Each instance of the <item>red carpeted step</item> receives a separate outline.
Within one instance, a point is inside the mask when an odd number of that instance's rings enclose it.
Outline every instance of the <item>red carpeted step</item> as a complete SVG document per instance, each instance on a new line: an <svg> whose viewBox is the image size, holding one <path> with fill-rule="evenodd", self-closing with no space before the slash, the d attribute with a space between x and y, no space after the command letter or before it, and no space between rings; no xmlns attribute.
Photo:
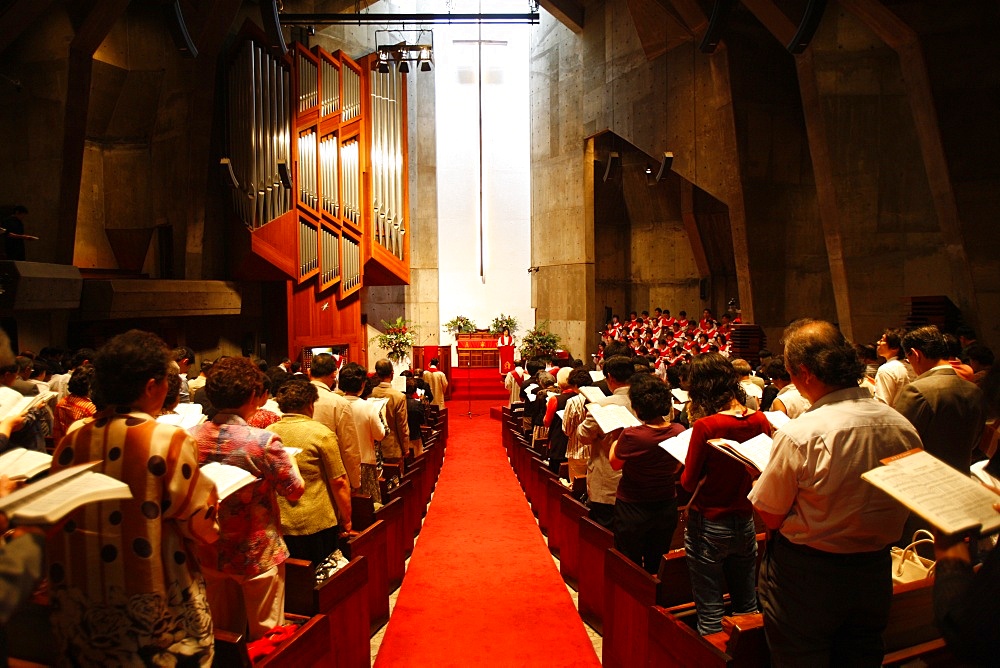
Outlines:
<svg viewBox="0 0 1000 668"><path fill-rule="evenodd" d="M451 393L449 400L465 401L469 399L503 399L508 397L508 393L503 383L503 376L494 368L483 369L479 368L453 368L449 380Z"/></svg>
<svg viewBox="0 0 1000 668"><path fill-rule="evenodd" d="M601 665L506 458L497 423L488 415L492 402L474 402L472 419L453 413L449 423L450 434L444 467L375 664L378 668L394 666L597 666Z"/></svg>

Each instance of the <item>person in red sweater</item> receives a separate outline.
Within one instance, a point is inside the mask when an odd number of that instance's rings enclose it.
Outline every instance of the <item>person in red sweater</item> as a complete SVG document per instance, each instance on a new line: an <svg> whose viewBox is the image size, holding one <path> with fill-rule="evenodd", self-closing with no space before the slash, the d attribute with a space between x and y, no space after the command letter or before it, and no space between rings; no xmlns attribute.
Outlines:
<svg viewBox="0 0 1000 668"><path fill-rule="evenodd" d="M728 359L716 352L695 356L690 364L689 391L692 417L699 417L694 423L681 483L685 490L693 493L685 535L685 547L698 620L697 627L700 634L705 635L722 631L723 593L729 591L734 615L756 613L755 568L757 550L752 506L746 495L751 491L753 477L747 467L709 445L708 440L720 438L743 442L761 433L771 433L770 424L762 413L747 408L745 392L740 384L739 375Z"/></svg>

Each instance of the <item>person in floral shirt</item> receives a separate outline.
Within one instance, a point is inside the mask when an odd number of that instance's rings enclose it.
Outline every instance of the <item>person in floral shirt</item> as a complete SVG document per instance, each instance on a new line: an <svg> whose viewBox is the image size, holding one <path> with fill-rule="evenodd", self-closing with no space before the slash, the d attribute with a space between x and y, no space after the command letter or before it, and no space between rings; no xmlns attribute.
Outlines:
<svg viewBox="0 0 1000 668"><path fill-rule="evenodd" d="M133 498L85 505L68 515L61 530L49 536L47 569L52 597L52 624L58 665L89 666L212 665L214 636L204 582L188 546L209 544L218 539L217 500L215 485L198 471L195 442L181 428L155 422L167 390L168 349L154 334L133 330L112 338L95 356L95 395L106 408L60 442L53 456L52 472L80 463L102 460L95 470L127 483Z"/></svg>
<svg viewBox="0 0 1000 668"><path fill-rule="evenodd" d="M220 539L215 545L199 547L197 554L205 576L209 602L215 627L243 634L248 626L250 640L257 640L274 627L284 623L284 562L290 556L280 531L280 513L277 503L277 494L293 502L304 493L304 482L277 435L248 425L246 419L256 411L264 395L263 374L248 358L230 357L216 362L208 375L205 388L209 400L218 411L212 419L192 429L197 446L199 464L215 462L236 466L252 473L258 480L237 490L219 504Z"/></svg>

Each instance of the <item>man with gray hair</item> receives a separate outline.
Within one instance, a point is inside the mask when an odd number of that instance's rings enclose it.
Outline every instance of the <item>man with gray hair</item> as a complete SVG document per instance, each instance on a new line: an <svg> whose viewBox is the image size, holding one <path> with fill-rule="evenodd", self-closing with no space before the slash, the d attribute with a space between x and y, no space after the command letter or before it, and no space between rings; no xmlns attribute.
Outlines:
<svg viewBox="0 0 1000 668"><path fill-rule="evenodd" d="M880 460L921 446L919 435L905 418L857 385L865 368L852 346L832 323L809 319L793 322L784 333L784 362L794 384L811 403L810 409L775 432L769 463L748 497L772 534L761 566L758 587L772 660L775 666L881 665L883 653L882 634L887 624L892 594L890 547L901 535L907 508L860 478L862 473L880 466Z"/></svg>

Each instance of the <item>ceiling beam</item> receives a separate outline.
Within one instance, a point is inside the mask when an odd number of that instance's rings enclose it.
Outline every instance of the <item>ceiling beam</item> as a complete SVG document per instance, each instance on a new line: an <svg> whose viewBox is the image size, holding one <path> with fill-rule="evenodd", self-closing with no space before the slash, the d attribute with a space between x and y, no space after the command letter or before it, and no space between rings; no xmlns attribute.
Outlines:
<svg viewBox="0 0 1000 668"><path fill-rule="evenodd" d="M583 31L584 23L584 10L582 5L575 0L539 0L539 5L573 32L578 34Z"/></svg>

